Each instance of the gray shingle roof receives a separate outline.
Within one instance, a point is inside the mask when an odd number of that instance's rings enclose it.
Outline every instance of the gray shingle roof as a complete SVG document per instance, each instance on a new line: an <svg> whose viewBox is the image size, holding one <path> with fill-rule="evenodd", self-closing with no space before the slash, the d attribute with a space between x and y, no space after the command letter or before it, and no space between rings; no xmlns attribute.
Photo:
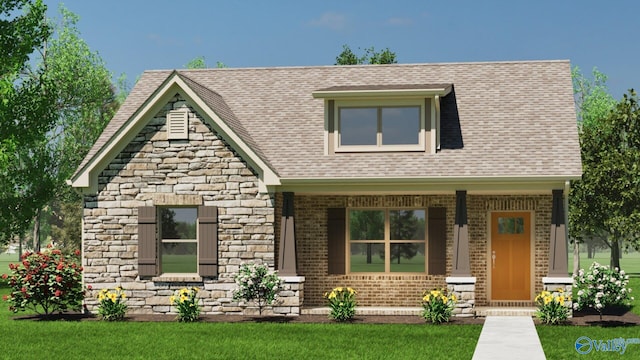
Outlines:
<svg viewBox="0 0 640 360"><path fill-rule="evenodd" d="M581 175L581 165L569 61L530 61L526 62L503 62L343 66L178 70L184 80L282 178L324 178L389 177L396 178L565 176L571 179ZM408 84L453 84L454 91L442 99L442 150L435 154L417 152L397 153L342 153L324 156L324 100L312 98L312 93L320 89L358 88L383 85L391 89L400 88ZM83 164L87 163L154 92L172 71L149 71L144 73L119 111L89 153Z"/></svg>

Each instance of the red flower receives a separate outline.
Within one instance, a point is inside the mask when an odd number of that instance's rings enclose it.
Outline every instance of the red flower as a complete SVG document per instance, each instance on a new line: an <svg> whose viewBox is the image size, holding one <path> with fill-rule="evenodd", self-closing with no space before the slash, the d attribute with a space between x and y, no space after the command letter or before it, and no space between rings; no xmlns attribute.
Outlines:
<svg viewBox="0 0 640 360"><path fill-rule="evenodd" d="M58 249L56 249L52 251L52 254L59 255L61 254L61 251Z"/></svg>
<svg viewBox="0 0 640 360"><path fill-rule="evenodd" d="M27 292L27 290L24 286L23 288L22 286L21 291L23 294Z"/></svg>
<svg viewBox="0 0 640 360"><path fill-rule="evenodd" d="M17 266L15 264L11 263L9 265L10 270L15 270Z"/></svg>
<svg viewBox="0 0 640 360"><path fill-rule="evenodd" d="M2 279L7 279L8 277L8 275L7 274L3 274L2 277Z"/></svg>
<svg viewBox="0 0 640 360"><path fill-rule="evenodd" d="M58 283L62 282L62 277L58 275L58 277L57 275L55 279Z"/></svg>
<svg viewBox="0 0 640 360"><path fill-rule="evenodd" d="M8 295L3 295L2 299L4 300L2 301L8 301L9 298Z"/></svg>
<svg viewBox="0 0 640 360"><path fill-rule="evenodd" d="M81 254L80 250L76 249L74 252L75 255L78 256Z"/></svg>
<svg viewBox="0 0 640 360"><path fill-rule="evenodd" d="M53 247L52 243L49 243L47 246L47 248L52 248Z"/></svg>
<svg viewBox="0 0 640 360"><path fill-rule="evenodd" d="M55 291L55 295L56 297L60 297L62 295L62 291L58 289L58 290Z"/></svg>
<svg viewBox="0 0 640 360"><path fill-rule="evenodd" d="M60 262L59 264L58 262L57 269L58 270L63 270L64 268L64 263Z"/></svg>
<svg viewBox="0 0 640 360"><path fill-rule="evenodd" d="M31 280L32 278L32 276L33 275L29 274L25 277L25 281L27 281L27 282Z"/></svg>
<svg viewBox="0 0 640 360"><path fill-rule="evenodd" d="M22 262L25 268L28 269L29 269L30 264L28 260L27 262L26 260Z"/></svg>
<svg viewBox="0 0 640 360"><path fill-rule="evenodd" d="M90 290L92 290L92 285L88 284L90 285L87 285L87 289Z"/></svg>

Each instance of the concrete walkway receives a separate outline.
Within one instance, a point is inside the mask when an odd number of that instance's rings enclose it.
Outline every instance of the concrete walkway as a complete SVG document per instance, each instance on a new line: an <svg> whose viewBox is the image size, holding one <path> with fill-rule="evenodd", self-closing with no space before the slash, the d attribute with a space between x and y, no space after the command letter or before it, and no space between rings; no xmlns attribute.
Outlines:
<svg viewBox="0 0 640 360"><path fill-rule="evenodd" d="M473 359L477 360L522 359L546 359L531 316L487 316L474 352Z"/></svg>

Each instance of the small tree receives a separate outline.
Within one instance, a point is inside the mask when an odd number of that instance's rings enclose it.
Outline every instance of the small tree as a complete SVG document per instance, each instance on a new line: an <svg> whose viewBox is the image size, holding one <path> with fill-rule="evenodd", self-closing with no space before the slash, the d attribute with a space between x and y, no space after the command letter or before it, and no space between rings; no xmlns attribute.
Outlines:
<svg viewBox="0 0 640 360"><path fill-rule="evenodd" d="M387 48L381 51L377 51L372 47L364 49L364 54L358 56L351 50L349 46L345 44L343 47L343 51L337 56L335 65L348 65L371 64L393 64L397 63L396 54Z"/></svg>
<svg viewBox="0 0 640 360"><path fill-rule="evenodd" d="M266 265L258 264L243 264L235 278L238 288L234 293L234 300L255 301L258 306L260 315L262 315L262 311L265 306L272 304L275 300L281 284L280 280L275 272L271 272Z"/></svg>

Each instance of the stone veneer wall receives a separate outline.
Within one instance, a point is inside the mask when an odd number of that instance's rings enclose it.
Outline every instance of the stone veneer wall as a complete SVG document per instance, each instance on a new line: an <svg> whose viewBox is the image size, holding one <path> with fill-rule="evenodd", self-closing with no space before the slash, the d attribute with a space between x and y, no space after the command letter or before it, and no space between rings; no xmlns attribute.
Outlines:
<svg viewBox="0 0 640 360"><path fill-rule="evenodd" d="M232 292L235 287L233 277L243 262L265 263L274 268L274 215L273 200L269 195L258 193L258 178L242 159L194 112L189 114L190 140L167 140L165 122L166 111L185 105L177 96L164 108L106 168L99 176L99 190L97 194L85 196L83 223L83 252L84 282L95 289L85 298L89 311L96 311L96 294L99 289L121 286L126 290L130 313L171 313L176 311L169 306L169 296L177 289L187 286L200 286L204 314L241 313L244 308L232 300ZM218 207L219 217L219 278L171 279L139 279L137 268L137 208L141 206L194 204Z"/></svg>
<svg viewBox="0 0 640 360"><path fill-rule="evenodd" d="M427 289L447 287L445 277L450 276L455 212L455 194L431 196L423 195L389 196L335 196L295 195L295 214L298 257L298 274L305 277L304 307L325 306L323 294L336 286L350 286L358 291L358 303L362 306L403 306L412 307L419 306L422 292ZM327 260L328 253L327 242L327 208L339 208L368 207L374 208L397 207L446 207L447 225L447 252L446 275L411 274L407 275L381 274L364 274L328 275ZM535 255L534 271L535 275L534 289L536 293L542 290L541 278L547 275L548 267L549 230L551 218L552 198L551 194L527 196L491 196L469 195L467 199L470 243L470 256L471 276L476 277L475 292L475 305L488 305L488 215L490 211L534 211ZM276 206L276 218L279 219L280 206ZM276 202L281 203L281 198L278 194Z"/></svg>

